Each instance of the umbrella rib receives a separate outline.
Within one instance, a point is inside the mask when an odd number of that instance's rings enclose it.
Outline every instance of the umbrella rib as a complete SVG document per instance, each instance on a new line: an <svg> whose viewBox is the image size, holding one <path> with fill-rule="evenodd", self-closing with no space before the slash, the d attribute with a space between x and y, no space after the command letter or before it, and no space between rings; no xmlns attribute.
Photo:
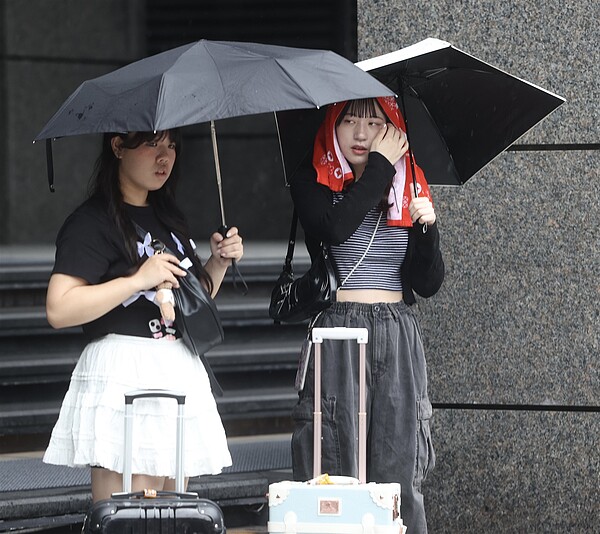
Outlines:
<svg viewBox="0 0 600 534"><path fill-rule="evenodd" d="M437 69L431 69L419 73L411 74L408 70L397 75L397 76L401 83L397 84L401 87L411 88L418 87L430 81L434 78L438 76L451 71L465 70L482 74L498 74L487 70L477 69L462 67L457 67L450 66ZM411 78L418 81L415 83L411 83L404 79L407 78Z"/></svg>
<svg viewBox="0 0 600 534"><path fill-rule="evenodd" d="M284 65L282 65L278 58L273 58L275 63L298 88L302 88L302 92L309 98L312 104L318 108L320 108L319 102L314 98L312 94L303 87L295 78Z"/></svg>
<svg viewBox="0 0 600 534"><path fill-rule="evenodd" d="M162 104L166 90L165 89L165 73L161 77L161 81L157 100L157 104L154 115L154 130L156 130L156 125L158 121L157 115L159 107L159 102ZM224 90L224 86L222 77L215 59L209 48L205 45L205 41L203 39L202 43L205 51L207 55L211 60L213 64L215 73L218 77L220 85L222 90ZM187 50L179 56L173 63L172 67L180 63L185 54L189 52L189 50Z"/></svg>
<svg viewBox="0 0 600 534"><path fill-rule="evenodd" d="M165 100L164 96L166 91L165 90L165 75L162 73L158 93L156 107L155 105L152 128L155 134L157 130L158 118L158 111L162 106L163 101Z"/></svg>
<svg viewBox="0 0 600 534"><path fill-rule="evenodd" d="M207 54L210 58L213 63L214 67L219 79L220 84L222 89L224 88L224 85L220 70L219 70L217 62L214 57L210 50L207 46L205 46L205 50Z"/></svg>
<svg viewBox="0 0 600 534"><path fill-rule="evenodd" d="M283 171L284 181L285 186L288 187L290 186L288 179L285 165L285 161L282 144L281 135L278 118L277 117L277 112L273 112L274 120L276 128L278 142Z"/></svg>

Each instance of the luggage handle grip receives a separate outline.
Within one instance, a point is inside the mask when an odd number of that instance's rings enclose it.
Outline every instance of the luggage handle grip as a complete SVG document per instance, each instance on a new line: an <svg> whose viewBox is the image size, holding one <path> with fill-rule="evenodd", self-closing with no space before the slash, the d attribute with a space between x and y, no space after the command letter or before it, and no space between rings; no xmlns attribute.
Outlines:
<svg viewBox="0 0 600 534"><path fill-rule="evenodd" d="M355 339L360 344L364 344L368 343L368 328L331 327L333 328L312 328L312 339L313 343L322 343L324 339L337 340L350 340Z"/></svg>
<svg viewBox="0 0 600 534"><path fill-rule="evenodd" d="M125 405L133 404L133 401L140 398L172 398L176 400L179 405L185 404L186 395L172 390L151 389L147 390L136 390L125 394Z"/></svg>

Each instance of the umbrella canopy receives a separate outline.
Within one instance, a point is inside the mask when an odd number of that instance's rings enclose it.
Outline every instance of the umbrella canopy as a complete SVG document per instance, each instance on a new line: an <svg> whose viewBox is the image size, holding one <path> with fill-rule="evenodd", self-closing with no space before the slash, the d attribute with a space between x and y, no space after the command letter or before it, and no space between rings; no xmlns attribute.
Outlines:
<svg viewBox="0 0 600 534"><path fill-rule="evenodd" d="M392 91L349 61L331 51L249 43L201 40L140 60L100 77L84 82L64 103L36 137L35 141L46 139L47 162L50 190L54 191L51 139L59 137L86 134L111 132L160 131L210 121L222 224L219 230L224 236L227 230L225 217L215 124L215 120L282 110L319 107L337 101L358 98L393 95Z"/></svg>
<svg viewBox="0 0 600 534"><path fill-rule="evenodd" d="M49 190L54 191L51 139L74 135L110 132L158 131L210 121L220 203L222 226L226 227L214 120L292 109L312 108L347 99L394 95L391 90L348 60L330 51L250 43L202 40L140 60L100 77L83 82L64 103L36 137L35 141L46 139Z"/></svg>
<svg viewBox="0 0 600 534"><path fill-rule="evenodd" d="M399 104L407 122L409 140L417 162L423 169L430 184L459 185L464 183L549 114L565 102L563 98L496 68L456 48L449 43L436 39L427 39L416 44L400 50L357 63L360 68L372 74L399 95Z"/></svg>
<svg viewBox="0 0 600 534"><path fill-rule="evenodd" d="M330 51L250 43L201 40L135 62L110 73L84 82L65 102L37 136L36 140L83 134L108 132L157 131L221 119L281 110L319 107L337 101L364 97L393 95L392 91L346 59Z"/></svg>

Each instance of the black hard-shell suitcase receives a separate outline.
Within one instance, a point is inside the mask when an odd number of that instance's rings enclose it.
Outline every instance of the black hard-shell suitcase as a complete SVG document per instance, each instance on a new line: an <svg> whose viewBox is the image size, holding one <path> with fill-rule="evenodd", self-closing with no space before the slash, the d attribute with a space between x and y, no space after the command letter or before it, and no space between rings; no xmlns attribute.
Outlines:
<svg viewBox="0 0 600 534"><path fill-rule="evenodd" d="M164 390L140 390L125 394L125 451L123 473L123 493L113 493L112 498L96 502L91 508L85 520L83 532L91 534L180 534L225 534L223 514L218 505L212 501L199 498L196 493L184 492L183 459L183 413L186 395ZM131 493L132 427L132 404L135 399L157 397L173 398L178 402L176 461L176 492L147 490L143 492Z"/></svg>

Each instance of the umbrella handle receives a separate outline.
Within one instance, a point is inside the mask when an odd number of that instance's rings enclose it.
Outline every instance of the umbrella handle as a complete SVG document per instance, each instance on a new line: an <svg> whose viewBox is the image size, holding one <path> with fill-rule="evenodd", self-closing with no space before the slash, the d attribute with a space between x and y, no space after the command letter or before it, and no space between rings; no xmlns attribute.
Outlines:
<svg viewBox="0 0 600 534"><path fill-rule="evenodd" d="M232 261L232 274L233 284L234 288L238 288L236 277L236 274L239 278L244 287L241 291L244 296L248 293L248 286L237 266L237 262L234 258ZM218 228L218 232L225 238L229 229L227 225L223 224Z"/></svg>
<svg viewBox="0 0 600 534"><path fill-rule="evenodd" d="M229 229L225 222L225 217L221 175L217 141L215 122L211 120L211 136L212 142L217 184L220 205L221 219L222 224L217 231L225 238ZM241 292L245 295L248 291L248 287L237 266L236 260L232 260L233 278L233 287L237 289L236 273L245 287Z"/></svg>

